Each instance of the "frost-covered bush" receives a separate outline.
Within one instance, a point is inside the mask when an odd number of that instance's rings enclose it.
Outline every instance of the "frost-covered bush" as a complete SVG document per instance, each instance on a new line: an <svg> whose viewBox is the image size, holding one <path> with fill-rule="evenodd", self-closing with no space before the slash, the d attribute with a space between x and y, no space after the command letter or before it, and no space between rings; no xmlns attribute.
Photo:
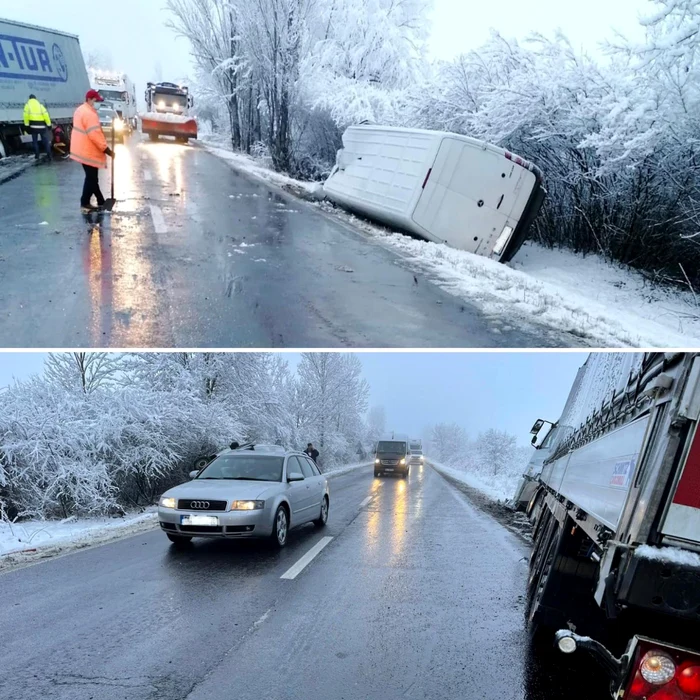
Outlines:
<svg viewBox="0 0 700 700"><path fill-rule="evenodd" d="M369 432L364 419L367 389L357 357L335 354L304 354L297 374L292 373L283 357L266 353L150 353L122 355L109 353L60 353L49 355L44 374L15 384L0 394L0 513L9 518L46 518L121 512L125 509L151 504L166 489L185 480L196 459L219 451L234 440L280 444L301 450L311 441L321 450L322 466L355 460L365 452Z"/></svg>

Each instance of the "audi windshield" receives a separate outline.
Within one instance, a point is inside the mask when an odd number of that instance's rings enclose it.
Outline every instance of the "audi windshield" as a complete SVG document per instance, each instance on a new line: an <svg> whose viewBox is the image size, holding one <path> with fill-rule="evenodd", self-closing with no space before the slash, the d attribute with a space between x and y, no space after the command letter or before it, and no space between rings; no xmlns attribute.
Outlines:
<svg viewBox="0 0 700 700"><path fill-rule="evenodd" d="M282 482L284 457L258 455L221 455L214 460L197 475L196 479L262 481Z"/></svg>

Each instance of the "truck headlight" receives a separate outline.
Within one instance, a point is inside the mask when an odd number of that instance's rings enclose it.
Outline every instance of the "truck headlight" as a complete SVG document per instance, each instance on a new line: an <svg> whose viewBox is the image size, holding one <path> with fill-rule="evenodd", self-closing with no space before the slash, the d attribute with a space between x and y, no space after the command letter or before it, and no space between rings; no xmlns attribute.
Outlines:
<svg viewBox="0 0 700 700"><path fill-rule="evenodd" d="M234 511L239 510L245 511L263 509L264 505L264 500L250 500L246 501L242 500L240 501L234 501L232 502L230 510Z"/></svg>
<svg viewBox="0 0 700 700"><path fill-rule="evenodd" d="M166 508L175 509L177 505L176 503L176 499L171 497L161 497L159 504L160 507Z"/></svg>
<svg viewBox="0 0 700 700"><path fill-rule="evenodd" d="M166 104L164 100L160 100L158 103L158 107L163 108L165 108Z"/></svg>
<svg viewBox="0 0 700 700"><path fill-rule="evenodd" d="M424 461L424 457L422 454L420 457L420 461Z"/></svg>
<svg viewBox="0 0 700 700"><path fill-rule="evenodd" d="M180 109L180 105L176 103L174 103L173 106L174 111L179 111Z"/></svg>
<svg viewBox="0 0 700 700"><path fill-rule="evenodd" d="M124 128L124 122L121 118L117 117L113 122L115 131L119 132L123 130Z"/></svg>
<svg viewBox="0 0 700 700"><path fill-rule="evenodd" d="M406 464L406 459L404 458L403 457L400 461L401 466Z"/></svg>

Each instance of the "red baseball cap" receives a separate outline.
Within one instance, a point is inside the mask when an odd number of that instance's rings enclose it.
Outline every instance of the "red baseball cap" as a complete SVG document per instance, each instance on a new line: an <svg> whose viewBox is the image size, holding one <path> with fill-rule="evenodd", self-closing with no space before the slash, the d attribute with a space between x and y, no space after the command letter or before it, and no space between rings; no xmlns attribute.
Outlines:
<svg viewBox="0 0 700 700"><path fill-rule="evenodd" d="M90 99L94 99L99 102L104 101L104 99L97 90L91 89L86 93L85 99L86 101Z"/></svg>

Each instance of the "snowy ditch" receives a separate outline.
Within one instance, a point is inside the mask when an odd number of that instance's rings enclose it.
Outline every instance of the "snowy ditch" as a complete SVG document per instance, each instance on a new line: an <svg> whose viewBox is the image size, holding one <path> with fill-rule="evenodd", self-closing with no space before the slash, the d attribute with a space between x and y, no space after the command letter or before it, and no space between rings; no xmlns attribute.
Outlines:
<svg viewBox="0 0 700 700"><path fill-rule="evenodd" d="M361 219L327 202L316 202L310 205L368 235L372 242L394 250L408 267L448 293L482 309L484 313L500 322L546 324L554 331L579 337L583 345L595 347L666 347L679 348L700 345L700 304L692 292L651 285L640 273L609 262L596 255L583 256L567 250L550 250L528 242L508 265L504 265L486 258L442 245L415 239ZM206 149L239 170L304 200L313 200L319 184L300 181L273 171L255 159L205 142Z"/></svg>
<svg viewBox="0 0 700 700"><path fill-rule="evenodd" d="M120 517L69 518L55 521L37 520L30 520L14 523L0 520L0 572L13 568L60 556L74 551L104 544L158 528L157 510L155 505L146 509ZM371 467L371 462L362 462L329 469L324 475L330 479L350 473L358 469Z"/></svg>

